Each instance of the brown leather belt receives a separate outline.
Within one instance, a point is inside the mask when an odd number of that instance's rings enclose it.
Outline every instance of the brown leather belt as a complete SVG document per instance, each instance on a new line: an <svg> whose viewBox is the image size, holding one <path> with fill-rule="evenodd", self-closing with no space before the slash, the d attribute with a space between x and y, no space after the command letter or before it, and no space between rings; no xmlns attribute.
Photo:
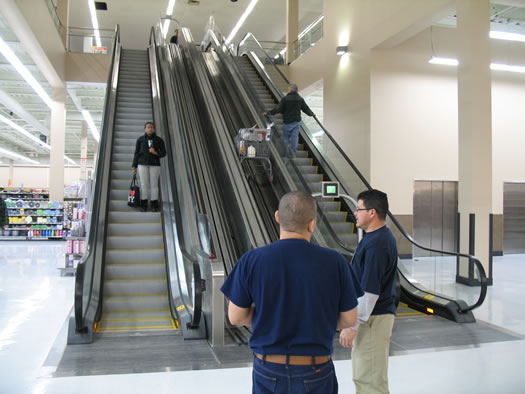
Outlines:
<svg viewBox="0 0 525 394"><path fill-rule="evenodd" d="M323 364L331 360L331 356L312 356L290 355L288 363L290 365L312 365L315 357L315 365ZM264 357L263 355L254 353L256 357L261 360L265 359L265 361L278 364L287 364L287 355L283 355L269 354Z"/></svg>

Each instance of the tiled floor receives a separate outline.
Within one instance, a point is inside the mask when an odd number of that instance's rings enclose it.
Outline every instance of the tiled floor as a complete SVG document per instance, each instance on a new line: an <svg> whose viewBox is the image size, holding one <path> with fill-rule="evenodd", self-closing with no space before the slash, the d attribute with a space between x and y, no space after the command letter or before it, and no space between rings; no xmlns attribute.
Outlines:
<svg viewBox="0 0 525 394"><path fill-rule="evenodd" d="M0 241L0 393L139 393L246 393L251 391L251 368L214 369L210 370L69 377L53 377L62 355L66 340L65 323L73 303L73 277L60 277L56 265L63 257L64 243L43 241L18 242ZM447 347L400 351L390 358L390 388L393 393L525 393L525 377L521 365L525 359L525 339L469 346ZM525 336L525 301L521 294L525 289L525 255L510 255L494 260L494 286L489 289L486 303L474 313L478 319ZM351 361L335 361L341 393L355 393L351 378ZM424 268L422 264L411 269Z"/></svg>

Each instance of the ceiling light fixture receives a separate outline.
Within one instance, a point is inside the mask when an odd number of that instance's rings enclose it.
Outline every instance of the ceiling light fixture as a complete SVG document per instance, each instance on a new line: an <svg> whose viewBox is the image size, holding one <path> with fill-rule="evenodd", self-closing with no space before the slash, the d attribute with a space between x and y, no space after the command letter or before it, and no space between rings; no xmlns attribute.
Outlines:
<svg viewBox="0 0 525 394"><path fill-rule="evenodd" d="M11 159L16 160L20 160L28 162L32 164L40 164L36 161L28 158L19 154L0 147L0 154L1 154Z"/></svg>
<svg viewBox="0 0 525 394"><path fill-rule="evenodd" d="M53 102L52 100L42 87L28 70L22 63L5 42L0 36L0 51L3 55L11 64L16 70L32 88L47 105L50 108L52 108Z"/></svg>
<svg viewBox="0 0 525 394"><path fill-rule="evenodd" d="M52 149L51 148L48 144L42 141L38 138L15 123L2 115L0 115L0 121L1 121L8 125L22 135L36 143L39 146L48 150Z"/></svg>
<svg viewBox="0 0 525 394"><path fill-rule="evenodd" d="M525 35L520 34L516 33L503 32L499 31L493 31L491 30L489 34L490 38L495 39L507 40L512 41L525 42Z"/></svg>
<svg viewBox="0 0 525 394"><path fill-rule="evenodd" d="M176 0L169 0L168 6L166 12L166 18L164 22L164 25L162 29L163 31L163 35L164 39L165 39L169 30L170 22L171 22L170 17L171 17L173 13Z"/></svg>
<svg viewBox="0 0 525 394"><path fill-rule="evenodd" d="M94 0L88 0L88 4L90 12L92 24L94 31L96 42L97 47L102 47L99 29L98 20L96 14L96 9Z"/></svg>
<svg viewBox="0 0 525 394"><path fill-rule="evenodd" d="M512 72L525 73L525 66L510 65L506 64L496 63L491 63L490 66L491 70ZM454 66L458 66L458 60L453 58L446 58L432 57L429 61L429 63L436 64Z"/></svg>
<svg viewBox="0 0 525 394"><path fill-rule="evenodd" d="M492 70L505 71L512 72L525 73L525 66L519 66L503 64L495 63L491 63L490 67Z"/></svg>
<svg viewBox="0 0 525 394"><path fill-rule="evenodd" d="M435 57L433 56L428 62L432 64L446 65L451 66L457 66L458 64L458 59L448 58Z"/></svg>
<svg viewBox="0 0 525 394"><path fill-rule="evenodd" d="M87 110L82 110L81 112L89 127L93 137L97 142L97 144L100 140L100 134L97 129L89 111Z"/></svg>
<svg viewBox="0 0 525 394"><path fill-rule="evenodd" d="M0 120L8 125L22 135L36 143L39 146L51 152L51 146L41 140L12 121L0 114ZM76 164L77 163L65 155L64 156L65 160L72 164Z"/></svg>
<svg viewBox="0 0 525 394"><path fill-rule="evenodd" d="M252 11L256 4L258 0L251 0L248 6L244 12L241 16L237 23L234 27L227 39L225 43L228 45L232 40L237 33L240 28L243 24Z"/></svg>

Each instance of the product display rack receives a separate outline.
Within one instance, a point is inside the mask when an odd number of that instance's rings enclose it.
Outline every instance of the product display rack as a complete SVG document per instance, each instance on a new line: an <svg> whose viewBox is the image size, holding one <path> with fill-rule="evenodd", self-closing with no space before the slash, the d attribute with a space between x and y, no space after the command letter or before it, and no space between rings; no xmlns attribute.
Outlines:
<svg viewBox="0 0 525 394"><path fill-rule="evenodd" d="M61 275L75 274L76 268L84 253L86 227L85 222L86 214L83 202L76 199L72 201L64 201L64 227L66 230L68 235L66 238L66 252L64 258L64 266L60 265L58 268L60 271Z"/></svg>
<svg viewBox="0 0 525 394"><path fill-rule="evenodd" d="M63 224L64 220L63 203L49 201L45 197L49 196L48 191L36 189L37 190L9 190L0 192L0 197L3 198L7 206L9 223L7 228L3 230L0 239L7 240L32 240L55 239L63 239L67 234L64 230Z"/></svg>

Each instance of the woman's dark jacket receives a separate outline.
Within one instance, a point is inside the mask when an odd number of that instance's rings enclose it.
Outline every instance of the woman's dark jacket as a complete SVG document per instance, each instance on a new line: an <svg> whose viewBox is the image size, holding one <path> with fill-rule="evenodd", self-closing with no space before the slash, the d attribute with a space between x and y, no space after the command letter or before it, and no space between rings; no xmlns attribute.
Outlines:
<svg viewBox="0 0 525 394"><path fill-rule="evenodd" d="M132 167L135 168L139 165L160 166L160 159L166 155L166 150L164 141L154 133L150 138L146 133L137 139L136 143L136 147L133 160ZM149 152L149 140L153 141L152 142L152 146L158 154L157 156Z"/></svg>

